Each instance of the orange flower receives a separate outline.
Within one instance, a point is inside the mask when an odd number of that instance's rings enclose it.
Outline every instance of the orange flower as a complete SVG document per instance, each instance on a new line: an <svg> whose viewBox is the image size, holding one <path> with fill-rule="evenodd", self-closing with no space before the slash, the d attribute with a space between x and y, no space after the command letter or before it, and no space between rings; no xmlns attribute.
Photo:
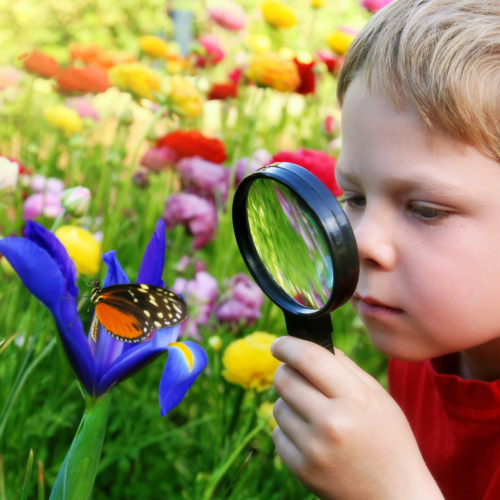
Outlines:
<svg viewBox="0 0 500 500"><path fill-rule="evenodd" d="M300 83L300 77L296 66L294 62L284 57L277 53L258 53L253 55L248 69L246 75L249 79L260 85L272 87L274 89L283 92L290 92L296 90Z"/></svg>
<svg viewBox="0 0 500 500"><path fill-rule="evenodd" d="M70 66L64 69L58 76L56 80L59 86L59 90L63 92L92 93L98 93L106 91L111 86L105 71L100 67L91 65L84 68L77 68L73 66Z"/></svg>
<svg viewBox="0 0 500 500"><path fill-rule="evenodd" d="M129 62L133 62L136 60L134 56L127 54L107 52L102 49L98 44L87 44L71 43L69 47L70 53L70 57L72 61L79 60L88 65L93 65L102 67L104 69L108 69L117 64Z"/></svg>
<svg viewBox="0 0 500 500"><path fill-rule="evenodd" d="M81 44L73 42L69 44L70 57L72 61L80 60L86 64L94 64L98 63L99 57L103 50L99 45L95 44Z"/></svg>
<svg viewBox="0 0 500 500"><path fill-rule="evenodd" d="M21 58L24 58L23 64L25 69L31 73L35 74L44 78L52 78L60 71L60 67L57 61L53 58L42 53L38 51L34 51L26 56L21 56Z"/></svg>
<svg viewBox="0 0 500 500"><path fill-rule="evenodd" d="M132 55L124 53L112 52L106 52L102 51L98 58L97 64L104 69L108 69L116 65L120 64L131 63L136 62L136 58Z"/></svg>

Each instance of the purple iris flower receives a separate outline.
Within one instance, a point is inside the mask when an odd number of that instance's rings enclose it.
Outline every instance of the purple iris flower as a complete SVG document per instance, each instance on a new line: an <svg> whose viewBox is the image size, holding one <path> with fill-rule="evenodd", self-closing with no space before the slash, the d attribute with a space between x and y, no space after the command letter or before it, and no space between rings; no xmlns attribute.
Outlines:
<svg viewBox="0 0 500 500"><path fill-rule="evenodd" d="M169 350L168 359L160 382L159 395L162 417L179 404L207 363L207 356L200 346L191 341L177 342L181 325L158 330L140 343L126 343L112 338L101 325L97 343L85 332L77 311L78 289L76 285L77 272L74 264L64 247L55 235L38 223L29 221L26 225L25 232L26 237L8 237L0 240L0 252L5 256L29 291L47 307L54 318L66 354L78 378L89 394L94 397L101 396L111 388L152 362L164 351ZM165 287L162 277L166 244L165 235L165 223L159 219L154 233L146 249L139 272L137 282L156 286ZM104 288L113 285L130 283L116 256L114 250L103 254L103 259L109 270L103 284Z"/></svg>

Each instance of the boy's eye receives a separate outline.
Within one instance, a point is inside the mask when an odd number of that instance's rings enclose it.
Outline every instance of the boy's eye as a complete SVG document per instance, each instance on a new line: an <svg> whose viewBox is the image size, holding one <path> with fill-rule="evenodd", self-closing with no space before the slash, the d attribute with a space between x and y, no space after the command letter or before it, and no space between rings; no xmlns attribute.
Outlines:
<svg viewBox="0 0 500 500"><path fill-rule="evenodd" d="M339 202L348 206L348 207L355 208L360 208L365 206L366 204L366 198L362 196L356 195L345 195Z"/></svg>
<svg viewBox="0 0 500 500"><path fill-rule="evenodd" d="M450 215L449 211L415 203L411 203L409 206L409 211L411 212L420 219L428 223L438 222L440 220Z"/></svg>

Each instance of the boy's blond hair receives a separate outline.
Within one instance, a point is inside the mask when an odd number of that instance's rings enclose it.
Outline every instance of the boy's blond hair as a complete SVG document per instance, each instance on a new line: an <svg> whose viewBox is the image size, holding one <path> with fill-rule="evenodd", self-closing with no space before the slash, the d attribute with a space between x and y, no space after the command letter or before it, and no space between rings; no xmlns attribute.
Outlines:
<svg viewBox="0 0 500 500"><path fill-rule="evenodd" d="M397 110L402 110L409 105L414 107L430 129L444 131L477 148L484 153L500 161L500 0L396 0L372 18L352 44L347 53L345 62L339 77L337 96L341 106L349 85L358 74L363 74L368 88L382 87Z"/></svg>

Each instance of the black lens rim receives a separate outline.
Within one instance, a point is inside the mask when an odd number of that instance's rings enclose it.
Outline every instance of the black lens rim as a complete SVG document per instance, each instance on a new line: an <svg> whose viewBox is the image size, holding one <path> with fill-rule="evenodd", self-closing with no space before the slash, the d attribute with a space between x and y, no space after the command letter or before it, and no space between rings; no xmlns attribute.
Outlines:
<svg viewBox="0 0 500 500"><path fill-rule="evenodd" d="M265 294L279 307L293 314L312 318L324 315L339 307L350 299L356 288L359 275L359 257L354 234L345 213L335 197L318 178L302 167L289 162L278 162L265 167L245 177L236 189L232 209L234 233L241 254L250 272ZM321 309L314 310L297 303L274 280L261 261L251 235L247 215L247 201L250 188L255 180L262 178L271 179L282 184L295 193L309 208L318 225L322 231L328 246L332 261L334 276L333 290L329 300Z"/></svg>

